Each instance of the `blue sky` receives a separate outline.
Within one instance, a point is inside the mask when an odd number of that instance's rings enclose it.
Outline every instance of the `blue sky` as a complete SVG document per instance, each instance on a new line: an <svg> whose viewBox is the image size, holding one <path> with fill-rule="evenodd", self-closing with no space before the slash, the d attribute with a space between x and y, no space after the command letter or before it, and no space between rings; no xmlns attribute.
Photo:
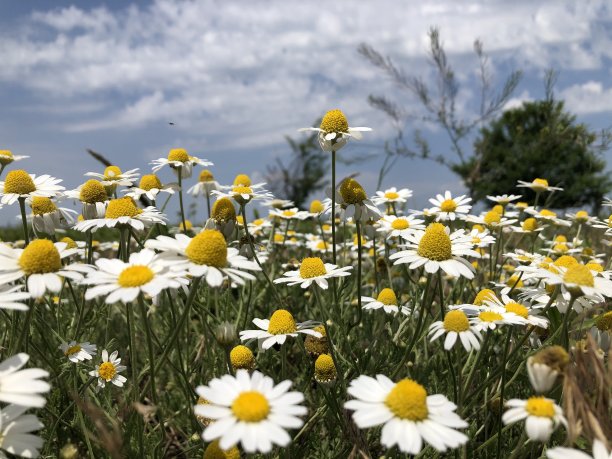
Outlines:
<svg viewBox="0 0 612 459"><path fill-rule="evenodd" d="M477 62L471 49L475 38L483 40L498 85L510 69L521 69L526 73L512 103L543 97L543 72L550 67L561 72L555 92L580 119L595 128L609 127L612 108L612 6L606 1L443 1L415 2L386 0L321 2L252 0L248 2L159 0L154 2L96 1L23 1L0 1L0 148L32 157L19 165L33 173L46 173L63 178L68 188L83 182L83 172L99 170L99 165L84 152L87 147L101 152L124 169L138 167L147 172L149 160L166 155L169 148L180 147L216 163L213 172L220 181L229 182L237 172L256 174L265 171L265 165L288 153L284 135L297 135L297 128L309 125L330 108L342 108L352 125L369 126L375 130L361 143L346 146L344 155L376 155L384 143L395 131L387 118L367 104L367 96L373 92L394 96L398 88L357 54L356 47L365 40L412 74L428 77L426 30L437 25L462 86L459 110L468 117L476 106L477 88L474 84ZM415 190L414 206L423 206L433 193L447 189L462 191L461 182L440 166L420 161L403 160L383 184L405 186ZM373 194L381 156L367 162L342 168L341 174L358 171L368 193ZM443 134L430 126L406 126L422 128L436 148L446 150ZM18 212L4 209L0 214L7 218ZM403 96L404 105L413 107L415 102Z"/></svg>

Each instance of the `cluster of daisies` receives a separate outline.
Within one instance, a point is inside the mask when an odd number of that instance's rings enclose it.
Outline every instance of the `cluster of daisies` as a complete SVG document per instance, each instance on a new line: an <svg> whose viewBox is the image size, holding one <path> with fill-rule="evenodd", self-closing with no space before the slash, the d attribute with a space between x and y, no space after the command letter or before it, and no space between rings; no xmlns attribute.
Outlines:
<svg viewBox="0 0 612 459"><path fill-rule="evenodd" d="M545 444L559 426L568 425L561 406L552 396L570 360L569 344L583 338L571 325L577 319L589 324L588 332L604 356L610 349L612 318L605 299L612 297L612 274L607 253L612 245L612 216L602 219L583 210L565 214L536 205L539 195L563 191L539 177L516 185L523 194L488 196L489 208L475 213L470 198L447 191L430 199L431 208L409 209L412 189L391 187L369 196L357 179L344 178L327 190L327 198L312 201L307 209L300 209L289 201L275 198L265 187L240 173L229 186L218 183L209 169L211 162L188 154L184 149L171 149L167 156L153 161L150 175L109 165L102 173L88 172L86 181L73 190L66 190L59 179L11 168L0 183L0 201L4 206L19 205L25 240L0 244L0 308L26 316L21 335L27 340L30 313L70 291L75 304L82 295L75 336L61 336L59 347L67 361L84 367L101 391L109 383L120 388L129 383L118 352L103 351L97 361L97 345L78 340L84 303L142 305L143 319L167 298L182 298L190 306L200 291L210 295L227 289L250 296L253 285L266 290L276 304L265 318L247 316L255 327L239 330L237 342L227 348L228 370L194 389L199 397L193 411L203 428L207 457L239 457L240 451L265 453L291 444L290 431L302 428L309 411L304 391L291 391L293 383L286 373L286 352L295 341L310 359L312 379L344 400L336 409L349 412L358 429L380 428L380 445L416 456L427 446L441 453L467 445L470 415L461 405L464 395L474 390L474 368L465 375L464 387L456 381L454 395L429 392L417 366L407 373L411 352L425 336L429 346L445 354L454 373L453 358L477 366L489 342L515 343L519 335L531 354L525 365L533 396L503 400L505 385L502 378L500 421L506 424L523 422L528 440ZM0 364L0 401L10 404L0 409L0 448L12 454L35 458L44 443L31 433L43 427L34 415L23 414L29 407L42 407L50 385L42 380L49 373L39 369L20 370L29 358L19 353ZM381 324L393 335L387 345L405 349L392 374L356 374L347 350L331 341L332 334L366 333ZM335 152L370 128L350 127L341 110L329 111L316 131L323 151ZM206 203L208 216L196 225L183 212L184 192ZM172 196L179 199L182 219L173 226L161 210ZM258 355L281 350L281 368L259 368ZM93 239L100 228L115 228L119 238L105 243ZM549 449L550 458L583 457L567 448ZM2 170L25 158L0 151ZM156 174L165 169L173 171L173 181L165 183ZM608 454L604 441L594 441L594 454ZM196 185L185 188L197 167L201 167ZM255 201L268 210L265 216L251 210ZM262 372L283 374L279 383ZM78 211L62 206L62 202L78 204ZM609 210L612 202L605 200L602 208Z"/></svg>

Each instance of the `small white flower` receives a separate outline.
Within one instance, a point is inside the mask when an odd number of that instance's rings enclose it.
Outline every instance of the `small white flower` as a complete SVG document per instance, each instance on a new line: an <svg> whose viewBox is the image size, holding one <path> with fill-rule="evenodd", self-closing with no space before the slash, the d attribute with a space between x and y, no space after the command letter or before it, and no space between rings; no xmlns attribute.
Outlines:
<svg viewBox="0 0 612 459"><path fill-rule="evenodd" d="M413 215L405 216L386 215L377 222L381 225L376 231L386 234L387 238L396 237L401 237L407 240L409 236L417 230L425 230L424 220L415 218Z"/></svg>
<svg viewBox="0 0 612 459"><path fill-rule="evenodd" d="M179 186L175 183L171 183L163 185L159 179L155 174L150 174L148 175L143 175L138 185L125 190L126 196L132 197L134 200L138 200L142 196L144 196L150 200L155 201L160 193L166 193L172 195Z"/></svg>
<svg viewBox="0 0 612 459"><path fill-rule="evenodd" d="M94 231L100 228L106 227L111 228L123 225L128 225L139 232L146 227L157 223L166 225L166 217L154 207L150 206L143 209L138 208L131 197L116 198L109 201L105 211L104 218L95 218L78 222L74 227L75 230L85 232L89 230Z"/></svg>
<svg viewBox="0 0 612 459"><path fill-rule="evenodd" d="M324 116L319 128L311 127L298 129L301 131L313 131L318 132L318 138L320 146L326 152L337 151L345 145L350 137L359 140L362 138L362 132L367 132L372 130L368 127L350 127L346 118L342 111L338 109L334 109L327 112Z"/></svg>
<svg viewBox="0 0 612 459"><path fill-rule="evenodd" d="M289 271L284 273L284 277L275 279L273 283L286 283L290 286L299 285L303 288L308 288L314 281L321 289L328 289L328 283L327 279L335 277L344 277L350 275L351 266L339 268L335 265L329 263L325 263L318 257L311 257L303 259L298 270Z"/></svg>
<svg viewBox="0 0 612 459"><path fill-rule="evenodd" d="M505 194L501 195L497 195L495 196L487 195L487 199L488 199L501 205L505 207L508 204L513 201L520 199L523 196L519 195L512 195Z"/></svg>
<svg viewBox="0 0 612 459"><path fill-rule="evenodd" d="M377 205L385 204L390 205L397 203L405 203L413 195L413 191L409 189L405 188L399 190L395 187L392 187L384 191L377 191L376 196L372 197L372 202Z"/></svg>
<svg viewBox="0 0 612 459"><path fill-rule="evenodd" d="M7 175L4 182L0 182L0 202L3 204L13 204L20 198L45 197L51 198L59 195L65 188L57 184L63 181L47 175L37 176L33 174L29 174L23 170L11 170Z"/></svg>
<svg viewBox="0 0 612 459"><path fill-rule="evenodd" d="M207 160L198 158L194 156L188 155L187 151L181 148L171 149L166 158L161 158L153 160L150 164L154 166L152 169L154 173L166 166L170 166L177 175L180 170L181 177L182 179L191 177L194 165L199 165L205 167L211 166L214 164Z"/></svg>
<svg viewBox="0 0 612 459"><path fill-rule="evenodd" d="M291 313L283 309L274 312L269 320L265 319L254 318L253 323L261 329L259 330L244 330L239 333L241 341L253 339L258 339L261 343L262 349L267 350L276 344L283 345L288 336L293 337L297 337L299 333L311 335L321 339L321 334L313 329L314 325L312 322L296 323Z"/></svg>
<svg viewBox="0 0 612 459"><path fill-rule="evenodd" d="M546 179L539 178L535 178L532 182L527 182L519 180L517 182L517 188L529 188L535 192L538 193L546 191L550 192L551 191L563 191L563 188L551 186L550 187Z"/></svg>
<svg viewBox="0 0 612 459"><path fill-rule="evenodd" d="M125 186L132 186L138 177L138 168L129 170L123 173L119 167L112 165L107 167L106 167L103 174L92 172L87 172L85 176L93 177L100 180L103 185L107 187L114 187L118 185Z"/></svg>
<svg viewBox="0 0 612 459"><path fill-rule="evenodd" d="M467 204L472 201L472 199L463 195L453 198L450 191L447 190L444 195L440 194L436 195L436 198L429 199L429 202L434 206L429 210L435 213L437 221L444 221L448 220L453 221L457 218L469 213L471 206Z"/></svg>
<svg viewBox="0 0 612 459"><path fill-rule="evenodd" d="M435 322L430 326L429 335L432 342L445 334L444 349L449 350L453 347L459 338L466 351L469 352L473 349L477 350L480 349L480 344L481 336L478 328L471 323L463 311L455 309L446 313L444 320Z"/></svg>
<svg viewBox="0 0 612 459"><path fill-rule="evenodd" d="M362 307L365 310L370 310L383 309L387 313L398 313L399 311L398 301L394 291L389 288L383 288L380 292L377 298L363 296L361 297Z"/></svg>
<svg viewBox="0 0 612 459"><path fill-rule="evenodd" d="M506 406L509 407L503 415L502 420L505 425L510 424L525 420L525 427L528 438L534 441L547 442L553 432L560 423L567 427L567 422L562 413L562 409L550 399L539 396L534 396L527 400L513 399L506 402Z"/></svg>
<svg viewBox="0 0 612 459"><path fill-rule="evenodd" d="M118 387L122 387L127 380L124 376L118 374L123 371L128 367L121 365L121 358L118 358L118 351L114 351L109 357L108 351L104 349L101 354L102 358L102 362L98 365L96 365L95 370L90 371L89 375L98 378L98 388L104 388L108 382L112 383Z"/></svg>
<svg viewBox="0 0 612 459"><path fill-rule="evenodd" d="M29 355L24 353L19 353L3 361L0 365L0 401L26 407L31 407L42 408L46 403L45 398L40 395L49 392L51 386L46 382L41 379L49 376L48 372L42 369L34 368L20 369L29 361Z"/></svg>
<svg viewBox="0 0 612 459"><path fill-rule="evenodd" d="M73 340L68 343L64 342L60 344L59 348L64 354L71 362L76 363L82 362L86 360L91 360L93 355L95 355L97 351L97 346L88 342L77 342Z"/></svg>

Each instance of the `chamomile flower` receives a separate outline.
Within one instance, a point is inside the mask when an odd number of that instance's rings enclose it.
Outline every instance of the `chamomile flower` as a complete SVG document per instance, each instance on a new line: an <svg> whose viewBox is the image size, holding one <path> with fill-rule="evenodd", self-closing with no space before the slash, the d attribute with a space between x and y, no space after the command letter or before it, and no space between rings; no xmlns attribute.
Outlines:
<svg viewBox="0 0 612 459"><path fill-rule="evenodd" d="M73 225L76 219L77 212L71 209L59 207L49 198L45 197L33 197L27 200L32 210L32 214L29 216L35 233L45 233L51 235L55 233L56 229L62 229Z"/></svg>
<svg viewBox="0 0 612 459"><path fill-rule="evenodd" d="M213 175L210 170L205 169L200 172L198 182L186 191L193 196L205 196L210 195L211 192L220 188L219 183L215 180Z"/></svg>
<svg viewBox="0 0 612 459"><path fill-rule="evenodd" d="M296 323L292 315L288 310L280 309L275 311L269 319L264 319L254 318L253 323L261 330L244 330L239 333L241 341L253 339L258 339L261 343L262 347L265 351L276 344L283 345L288 337L297 337L299 333L310 335L320 339L322 335L318 331L313 330L314 326L313 322Z"/></svg>
<svg viewBox="0 0 612 459"><path fill-rule="evenodd" d="M336 196L336 205L340 210L341 219L347 219L351 218L363 222L370 220L379 220L382 216L380 210L368 199L365 191L361 185L355 180L351 178L347 178L340 183L334 192ZM331 199L326 209L326 212L331 212ZM330 198L332 190L328 190Z"/></svg>
<svg viewBox="0 0 612 459"><path fill-rule="evenodd" d="M468 235L472 238L472 242L475 247L480 248L484 248L489 246L495 243L495 237L490 234L488 230L481 231L477 228L473 228Z"/></svg>
<svg viewBox="0 0 612 459"><path fill-rule="evenodd" d="M3 361L0 365L0 401L26 407L31 407L42 408L46 403L46 399L41 395L50 391L50 385L41 379L49 376L48 372L44 370L36 368L20 369L29 361L29 355L24 353L19 353Z"/></svg>
<svg viewBox="0 0 612 459"><path fill-rule="evenodd" d="M106 205L109 199L109 197L105 187L99 180L91 179L73 190L69 190L65 192L66 196L74 199L78 199L82 204L82 214L85 219L92 219L103 218L106 210Z"/></svg>
<svg viewBox="0 0 612 459"><path fill-rule="evenodd" d="M548 459L612 459L612 450L610 451L606 448L605 444L598 439L593 440L592 455L590 455L580 450L572 448L562 447L556 447L547 449L546 454Z"/></svg>
<svg viewBox="0 0 612 459"><path fill-rule="evenodd" d="M91 360L93 355L95 355L97 351L97 346L88 342L78 342L74 340L68 343L64 342L60 343L59 349L63 352L64 356L74 363L78 363L87 360Z"/></svg>
<svg viewBox="0 0 612 459"><path fill-rule="evenodd" d="M350 275L351 266L339 268L335 265L328 263L324 263L320 257L309 257L303 259L298 270L289 271L284 273L284 277L275 279L273 283L286 283L290 286L299 285L303 288L308 288L314 281L321 289L328 289L328 283L327 279L335 277L344 277Z"/></svg>
<svg viewBox="0 0 612 459"><path fill-rule="evenodd" d="M506 206L513 201L517 201L516 200L521 198L523 196L519 195L512 195L504 194L502 195L497 195L495 196L487 195L487 199L496 203L504 207Z"/></svg>
<svg viewBox="0 0 612 459"><path fill-rule="evenodd" d="M28 306L20 301L29 299L31 297L30 293L22 291L23 286L19 285L16 286L2 285L0 287L0 309L15 310L24 311L28 310Z"/></svg>
<svg viewBox="0 0 612 459"><path fill-rule="evenodd" d="M529 188L537 193L546 192L559 191L563 191L563 188L551 186L549 185L547 180L542 178L536 178L531 182L527 182L519 180L517 182L517 188Z"/></svg>
<svg viewBox="0 0 612 459"><path fill-rule="evenodd" d="M574 213L566 213L566 217L571 220L578 224L592 224L596 222L597 218L589 215L586 210L580 210Z"/></svg>
<svg viewBox="0 0 612 459"><path fill-rule="evenodd" d="M533 216L538 220L544 222L561 226L570 226L571 223L562 219L558 217L556 212L546 209L537 210L533 208L527 208L525 212Z"/></svg>
<svg viewBox="0 0 612 459"><path fill-rule="evenodd" d="M261 270L256 262L250 261L243 256L239 255L239 249L228 247L222 233L212 229L206 229L192 238L183 234L176 234L174 238L166 236L159 236L154 240L146 240L145 247L161 251L160 261L173 270L186 271L193 277L204 277L209 286L214 287L221 286L225 278L229 277L234 282L239 285L243 285L246 280L254 280L255 276L245 271L257 271Z"/></svg>
<svg viewBox="0 0 612 459"><path fill-rule="evenodd" d="M314 238L307 241L306 245L309 250L314 253L330 253L333 251L332 242L327 240L325 240L318 238Z"/></svg>
<svg viewBox="0 0 612 459"><path fill-rule="evenodd" d="M449 350L453 347L459 338L463 346L467 352L480 349L480 341L482 338L478 328L470 323L469 319L463 311L459 309L453 309L446 313L443 321L434 322L430 327L429 331L430 339L432 342L445 334L444 349Z"/></svg>
<svg viewBox="0 0 612 459"><path fill-rule="evenodd" d="M37 176L33 174L29 174L23 170L11 170L7 175L4 182L0 181L0 203L5 204L12 204L21 198L45 197L50 198L58 196L65 188L57 184L63 181L47 175Z"/></svg>
<svg viewBox="0 0 612 459"><path fill-rule="evenodd" d="M181 178L189 178L192 174L194 165L199 165L203 167L213 166L212 162L189 155L185 149L179 148L170 150L166 158L161 158L153 160L150 164L153 165L152 172L156 172L168 165L177 175L180 170Z"/></svg>
<svg viewBox="0 0 612 459"><path fill-rule="evenodd" d="M398 304L398 300L393 290L389 288L383 288L380 292L376 298L364 296L361 297L362 307L365 310L370 310L383 309L387 313L397 313L399 310Z"/></svg>
<svg viewBox="0 0 612 459"><path fill-rule="evenodd" d="M238 204L243 205L254 200L264 200L273 198L273 194L263 189L256 189L250 186L238 185L233 185L230 190L224 191L218 190L214 190L210 193L221 198L230 198L237 202Z"/></svg>
<svg viewBox="0 0 612 459"><path fill-rule="evenodd" d="M310 216L308 212L304 211L300 211L298 208L294 207L289 209L271 209L269 214L272 219L273 217L282 219L283 220L305 220Z"/></svg>
<svg viewBox="0 0 612 459"><path fill-rule="evenodd" d="M134 186L124 191L127 196L137 200L142 196L144 196L150 200L155 201L160 193L174 194L178 185L174 183L163 185L159 179L155 174L142 175L138 186Z"/></svg>
<svg viewBox="0 0 612 459"><path fill-rule="evenodd" d="M471 215L465 217L466 222L472 223L485 226L491 229L496 229L506 227L511 225L516 222L517 219L509 218L494 210L489 211L484 213L479 216Z"/></svg>
<svg viewBox="0 0 612 459"><path fill-rule="evenodd" d="M219 439L219 448L226 450L239 443L246 453L269 453L274 445L286 446L292 441L286 429L300 428L304 422L297 417L307 414L307 408L299 404L305 399L301 392L288 392L292 384L288 379L275 386L273 380L257 371L250 374L245 370L238 369L236 376L228 375L212 379L207 386L198 386L195 392L209 403L193 406L196 415L213 421L205 429L201 437L206 441Z"/></svg>
<svg viewBox="0 0 612 459"><path fill-rule="evenodd" d="M471 322L478 331L495 330L498 326L507 325L524 325L527 323L524 318L512 312L508 312L497 307L492 307L494 308L484 306L480 307L474 307L470 305L464 305L460 308L473 320Z"/></svg>
<svg viewBox="0 0 612 459"><path fill-rule="evenodd" d="M14 155L10 150L0 150L0 168L2 169L15 161L19 161L25 159L30 157L28 156L18 155Z"/></svg>
<svg viewBox="0 0 612 459"><path fill-rule="evenodd" d="M89 230L94 231L104 227L112 228L123 225L129 226L138 231L142 230L146 227L157 223L166 225L166 217L153 206L147 207L141 210L130 196L110 200L106 207L104 218L95 218L78 222L74 227L75 230L85 232Z"/></svg>
<svg viewBox="0 0 612 459"><path fill-rule="evenodd" d="M9 453L11 457L16 456L30 458L39 457L40 453L39 451L44 445L43 439L32 433L45 427L34 414L25 414L27 407L11 404L0 409L0 458L5 459L8 457L3 452Z"/></svg>
<svg viewBox="0 0 612 459"><path fill-rule="evenodd" d="M289 200L274 198L275 199L268 200L261 203L262 206L269 207L273 209L281 210L282 209L294 208L295 206L294 202L290 200Z"/></svg>
<svg viewBox="0 0 612 459"><path fill-rule="evenodd" d="M457 407L442 394L428 395L426 389L414 380L406 379L394 383L384 375L379 374L374 378L362 375L350 383L347 393L356 398L345 403L344 408L354 411L352 418L358 427L364 429L382 425L381 442L387 449L397 445L401 452L417 455L422 450L424 440L440 453L458 447L468 442L468 436L454 429L467 427L469 425L455 413Z"/></svg>
<svg viewBox="0 0 612 459"><path fill-rule="evenodd" d="M384 191L377 191L376 196L372 197L372 202L377 205L383 205L381 204L391 205L397 203L405 203L413 195L413 191L409 189L405 188L399 190L395 187L392 187Z"/></svg>
<svg viewBox="0 0 612 459"><path fill-rule="evenodd" d="M561 285L563 290L576 297L584 295L591 296L595 295L599 296L612 297L612 281L601 276L596 271L592 271L587 265L577 263L566 267L557 267L553 273L549 270L542 269L538 271L540 277L545 278L547 285Z"/></svg>
<svg viewBox="0 0 612 459"><path fill-rule="evenodd" d="M324 151L336 151L345 146L349 138L353 138L359 141L362 137L362 132L367 132L372 130L368 127L350 127L344 113L338 109L334 109L327 112L323 118L319 128L311 127L298 129L301 131L313 131L318 132L318 138L320 146Z"/></svg>
<svg viewBox="0 0 612 459"><path fill-rule="evenodd" d="M548 320L538 315L531 309L525 305L517 302L513 300L503 293L501 299L496 297L485 301L485 306L489 308L493 311L496 310L500 312L512 313L524 319L525 323L542 328L548 328Z"/></svg>
<svg viewBox="0 0 612 459"><path fill-rule="evenodd" d="M109 382L118 387L122 387L127 380L124 376L118 374L128 368L120 364L122 359L118 357L118 351L114 351L109 357L108 351L104 349L101 354L102 360L100 364L96 365L95 369L89 372L89 375L98 378L98 388L104 388Z"/></svg>
<svg viewBox="0 0 612 459"><path fill-rule="evenodd" d="M103 186L113 189L118 185L123 186L132 186L135 182L139 175L138 172L138 168L129 170L123 173L118 166L112 165L107 167L106 167L103 173L87 172L85 176L93 177L99 180Z"/></svg>
<svg viewBox="0 0 612 459"><path fill-rule="evenodd" d="M446 221L448 220L453 221L458 218L460 218L469 213L472 206L468 204L472 201L472 199L463 195L453 198L450 191L447 190L444 194L445 195L439 194L434 198L429 199L429 202L434 206L429 210L436 214L436 219L439 221Z"/></svg>
<svg viewBox="0 0 612 459"><path fill-rule="evenodd" d="M376 231L386 234L387 238L397 237L401 237L406 240L416 230L424 230L425 228L424 221L416 218L413 215L405 216L386 215L377 222L381 225Z"/></svg>
<svg viewBox="0 0 612 459"><path fill-rule="evenodd" d="M473 244L470 236L465 234L463 230L457 230L451 234L449 228L439 223L431 223L425 231L419 231L407 236L407 249L393 254L388 258L395 260L394 264L409 264L409 269L414 269L424 266L426 273L436 273L441 269L448 274L455 277L463 276L469 279L474 277L473 266L461 256L470 256L479 257L479 254L472 249Z"/></svg>
<svg viewBox="0 0 612 459"><path fill-rule="evenodd" d="M529 217L524 220L519 226L511 226L512 231L519 233L536 234L539 232L543 231L544 227L537 219L533 217Z"/></svg>
<svg viewBox="0 0 612 459"><path fill-rule="evenodd" d="M548 441L553 431L561 424L567 427L567 422L562 413L562 409L551 400L542 396L532 396L528 400L512 399L506 402L506 406L509 407L503 415L502 420L506 425L525 420L525 428L528 438L534 441L544 442Z"/></svg>
<svg viewBox="0 0 612 459"><path fill-rule="evenodd" d="M130 254L129 261L125 262L118 259L98 259L95 263L98 269L89 273L89 275L81 282L90 286L85 293L85 299L89 300L104 295L106 304L112 304L119 301L125 303L134 302L140 293L153 297L157 295L163 290L168 288L177 289L189 282L183 277L186 273L175 271L170 271L153 250L144 249L139 252Z"/></svg>

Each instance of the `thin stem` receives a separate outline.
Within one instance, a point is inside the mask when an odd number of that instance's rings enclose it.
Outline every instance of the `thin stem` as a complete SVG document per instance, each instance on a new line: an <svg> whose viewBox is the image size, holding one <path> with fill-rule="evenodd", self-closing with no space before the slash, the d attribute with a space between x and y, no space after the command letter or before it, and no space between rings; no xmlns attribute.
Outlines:
<svg viewBox="0 0 612 459"><path fill-rule="evenodd" d="M25 245L26 247L29 243L29 236L27 220L25 206L25 198L19 196L18 200L20 208L24 237Z"/></svg>
<svg viewBox="0 0 612 459"><path fill-rule="evenodd" d="M187 235L187 231L185 217L183 200L182 177L182 166L177 168L178 177L179 197L179 201L181 217L182 225L182 232Z"/></svg>
<svg viewBox="0 0 612 459"><path fill-rule="evenodd" d="M336 226L335 211L336 201L335 197L336 189L336 151L332 149L332 183L331 210L332 232L332 244L333 264L336 265L337 264L336 241ZM332 144L333 146L333 139Z"/></svg>
<svg viewBox="0 0 612 459"><path fill-rule="evenodd" d="M156 405L158 404L154 369L155 365L153 343L152 337L152 333L147 314L147 311L142 294L142 293L138 295L138 300L141 318L144 324L146 335L149 363L151 379L151 395L153 403Z"/></svg>
<svg viewBox="0 0 612 459"><path fill-rule="evenodd" d="M501 450L503 441L502 428L502 418L504 402L505 383L506 375L506 370L507 360L509 348L510 343L513 332L513 328L511 326L506 339L504 348L504 352L502 357L501 376L500 399L500 408L498 417L497 448L497 457L501 457Z"/></svg>

